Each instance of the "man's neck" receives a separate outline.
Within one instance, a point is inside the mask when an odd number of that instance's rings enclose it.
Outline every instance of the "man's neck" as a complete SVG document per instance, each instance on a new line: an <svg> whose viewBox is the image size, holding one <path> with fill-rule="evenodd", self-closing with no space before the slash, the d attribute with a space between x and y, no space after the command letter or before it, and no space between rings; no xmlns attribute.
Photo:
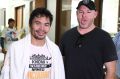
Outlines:
<svg viewBox="0 0 120 79"><path fill-rule="evenodd" d="M14 28L9 26L10 29L12 29Z"/></svg>
<svg viewBox="0 0 120 79"><path fill-rule="evenodd" d="M78 25L77 29L79 33L83 35L93 30L96 26L94 25L90 26L92 27L86 28L80 28Z"/></svg>
<svg viewBox="0 0 120 79"><path fill-rule="evenodd" d="M38 46L43 46L45 43L45 39L41 40L38 40L33 37L32 36L31 42L33 45Z"/></svg>

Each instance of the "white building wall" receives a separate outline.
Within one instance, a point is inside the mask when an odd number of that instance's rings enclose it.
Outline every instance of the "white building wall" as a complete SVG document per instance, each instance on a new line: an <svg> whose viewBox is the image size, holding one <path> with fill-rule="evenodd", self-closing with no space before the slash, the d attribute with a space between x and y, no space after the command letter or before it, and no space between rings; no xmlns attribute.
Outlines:
<svg viewBox="0 0 120 79"><path fill-rule="evenodd" d="M3 30L5 21L5 17L4 19L5 13L4 14L5 10L6 9L0 9L0 32Z"/></svg>
<svg viewBox="0 0 120 79"><path fill-rule="evenodd" d="M103 0L103 5L104 9L103 7L102 20L102 29L103 29L110 33L116 33L117 31L117 29L118 25L117 27L118 19L118 12L119 0Z"/></svg>
<svg viewBox="0 0 120 79"><path fill-rule="evenodd" d="M57 26L56 23L56 0L52 0L51 2L51 0L47 0L47 7L51 12L53 15L53 22L51 26L51 29L48 35L49 36L51 40L55 42L55 31Z"/></svg>

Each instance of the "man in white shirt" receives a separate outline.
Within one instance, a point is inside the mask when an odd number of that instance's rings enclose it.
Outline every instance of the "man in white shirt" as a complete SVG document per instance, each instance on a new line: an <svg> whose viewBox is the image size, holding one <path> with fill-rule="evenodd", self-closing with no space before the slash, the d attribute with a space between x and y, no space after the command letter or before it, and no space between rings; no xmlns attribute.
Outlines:
<svg viewBox="0 0 120 79"><path fill-rule="evenodd" d="M50 30L53 18L52 13L51 15L50 11L45 8L36 8L31 14L30 16L29 23L31 33L27 35L22 39L11 44L8 50L5 60L4 65L2 69L1 76L2 74L2 79L65 79L64 68L62 57L61 53L57 45L50 40L47 36L47 35Z"/></svg>
<svg viewBox="0 0 120 79"><path fill-rule="evenodd" d="M1 36L2 42L4 42L2 46L2 50L4 54L5 53L9 46L13 41L17 41L18 40L17 35L17 31L15 27L15 20L11 18L8 20L8 27L5 27L3 31L2 30L2 35Z"/></svg>

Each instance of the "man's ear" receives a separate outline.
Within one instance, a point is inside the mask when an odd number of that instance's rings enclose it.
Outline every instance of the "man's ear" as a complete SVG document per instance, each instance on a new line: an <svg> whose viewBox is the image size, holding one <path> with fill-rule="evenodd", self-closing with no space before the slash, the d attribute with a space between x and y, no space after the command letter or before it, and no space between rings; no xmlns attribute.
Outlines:
<svg viewBox="0 0 120 79"><path fill-rule="evenodd" d="M98 15L98 11L95 11L95 15L94 13L95 19Z"/></svg>

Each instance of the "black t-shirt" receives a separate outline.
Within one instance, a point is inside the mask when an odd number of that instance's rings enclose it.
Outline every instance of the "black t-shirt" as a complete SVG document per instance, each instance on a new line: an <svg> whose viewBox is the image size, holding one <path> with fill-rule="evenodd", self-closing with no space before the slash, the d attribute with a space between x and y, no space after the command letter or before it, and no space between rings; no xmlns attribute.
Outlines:
<svg viewBox="0 0 120 79"><path fill-rule="evenodd" d="M103 79L104 73L103 68L103 64L110 61L117 60L117 56L114 44L112 40L112 39L108 33L97 27L93 29L93 30L86 34L82 35L80 35L80 32L79 34L76 27L66 32L63 36L61 40L60 46L60 50L61 50L63 56L65 56L65 63L66 79Z"/></svg>

